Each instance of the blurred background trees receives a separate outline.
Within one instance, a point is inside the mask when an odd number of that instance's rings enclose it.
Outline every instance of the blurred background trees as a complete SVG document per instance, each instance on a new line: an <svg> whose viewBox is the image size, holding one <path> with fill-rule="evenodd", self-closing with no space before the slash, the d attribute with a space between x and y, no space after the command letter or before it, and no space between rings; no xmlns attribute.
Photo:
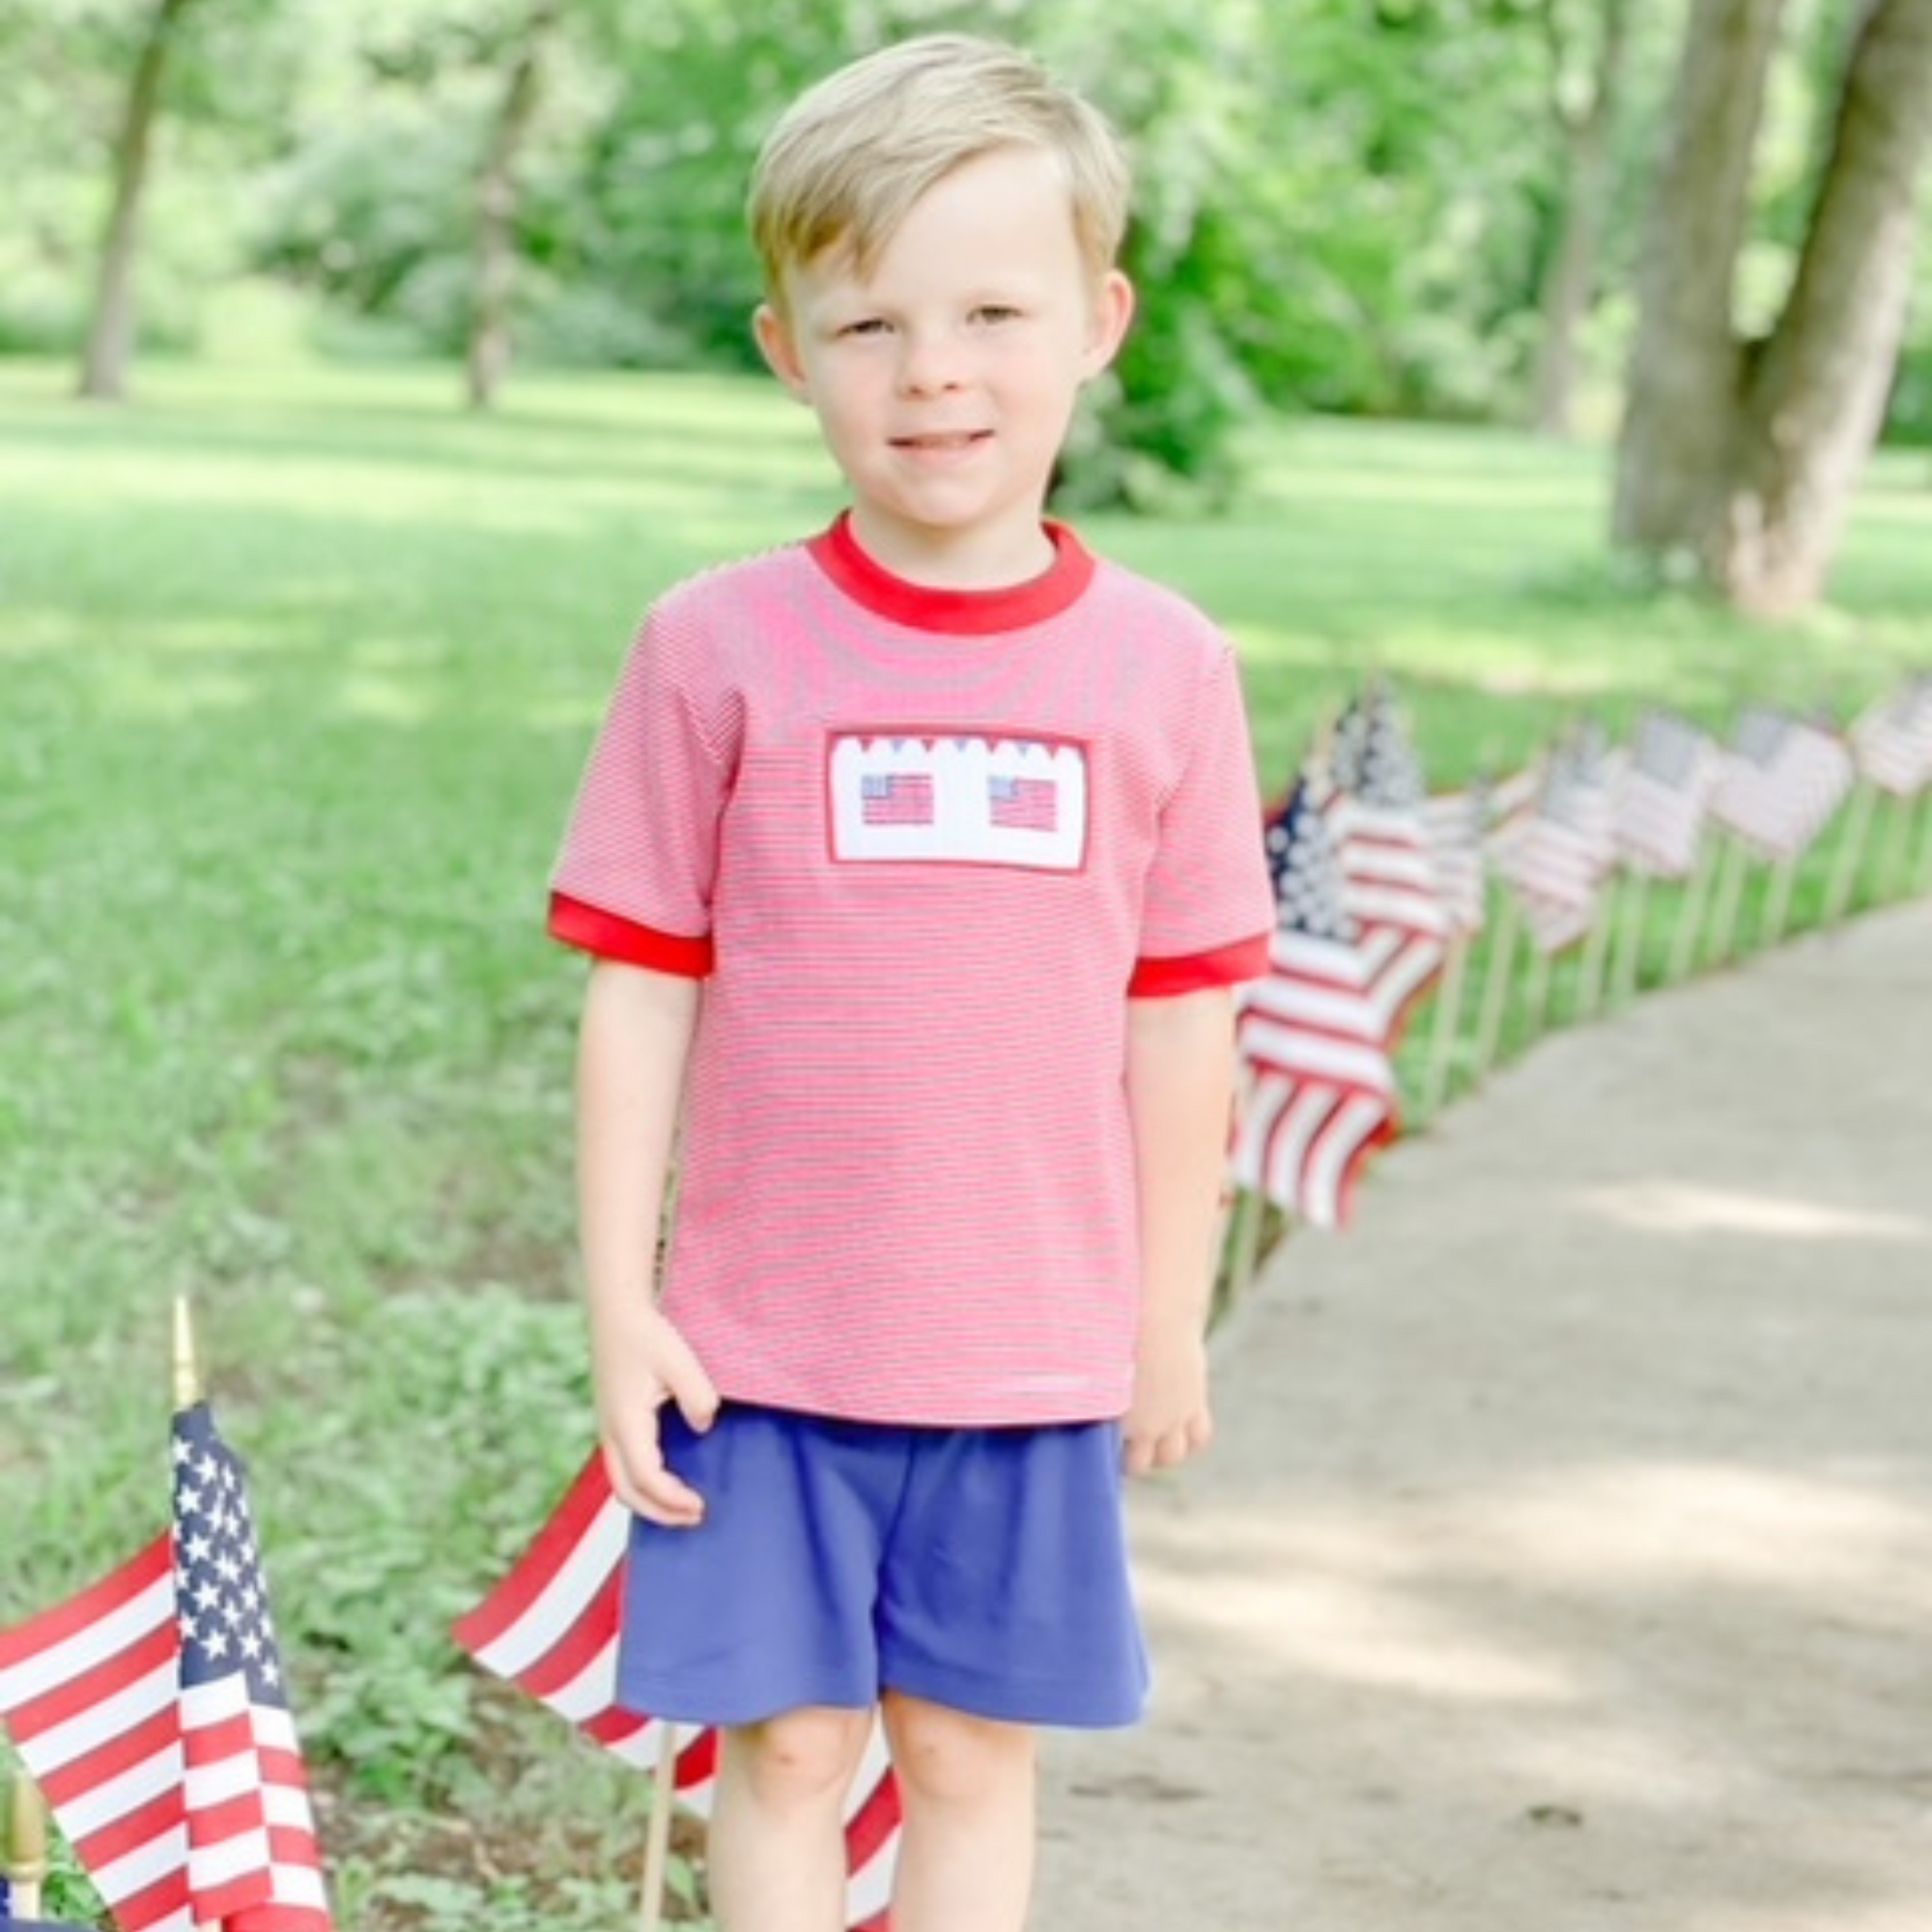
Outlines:
<svg viewBox="0 0 1932 1932"><path fill-rule="evenodd" d="M87 394L120 394L134 350L192 352L237 285L276 288L313 348L335 355L448 357L471 405L488 407L517 361L633 369L753 366L747 315L758 293L739 216L750 156L783 100L842 58L906 33L954 26L1020 38L1102 101L1132 141L1141 185L1127 265L1150 297L1117 374L1083 423L1065 469L1069 502L1211 506L1238 486L1242 424L1261 410L1503 422L1620 441L1615 539L1651 569L1700 574L1738 602L1772 609L1816 594L1834 526L1831 502L1878 433L1932 441L1932 303L1918 188L1932 114L1932 8L1923 0L0 0L8 113L0 122L0 348L72 355ZM1746 552L1729 536L1783 518L1806 537Z"/></svg>

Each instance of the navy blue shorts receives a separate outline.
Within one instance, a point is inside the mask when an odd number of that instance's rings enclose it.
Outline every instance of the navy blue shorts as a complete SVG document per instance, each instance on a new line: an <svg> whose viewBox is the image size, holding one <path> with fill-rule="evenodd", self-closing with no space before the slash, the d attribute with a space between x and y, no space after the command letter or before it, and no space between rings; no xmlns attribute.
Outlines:
<svg viewBox="0 0 1932 1932"><path fill-rule="evenodd" d="M686 1722L750 1724L806 1705L869 1709L889 1690L1000 1721L1076 1727L1129 1725L1142 1715L1150 1677L1128 1577L1122 1510L1119 1427L1112 1423L955 1430L853 1423L727 1404L707 1435L695 1435L672 1406L662 1411L667 1463L706 1497L706 1517L697 1527L672 1529L635 1519L627 1559L617 1696L623 1707Z"/></svg>

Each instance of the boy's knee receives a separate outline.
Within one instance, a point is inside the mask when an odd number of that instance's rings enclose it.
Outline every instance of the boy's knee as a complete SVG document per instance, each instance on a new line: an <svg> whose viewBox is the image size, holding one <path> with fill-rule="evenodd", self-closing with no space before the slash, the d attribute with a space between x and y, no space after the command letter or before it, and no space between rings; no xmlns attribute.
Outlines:
<svg viewBox="0 0 1932 1932"><path fill-rule="evenodd" d="M984 1719L920 1699L889 1695L884 1707L895 1768L910 1794L942 1803L978 1800L1018 1782L1031 1782L1035 1759L1035 1734L1030 1727Z"/></svg>
<svg viewBox="0 0 1932 1932"><path fill-rule="evenodd" d="M731 1728L724 1747L731 1772L744 1776L762 1800L803 1802L842 1797L855 1773L870 1730L869 1713L814 1707L785 1713L758 1723Z"/></svg>

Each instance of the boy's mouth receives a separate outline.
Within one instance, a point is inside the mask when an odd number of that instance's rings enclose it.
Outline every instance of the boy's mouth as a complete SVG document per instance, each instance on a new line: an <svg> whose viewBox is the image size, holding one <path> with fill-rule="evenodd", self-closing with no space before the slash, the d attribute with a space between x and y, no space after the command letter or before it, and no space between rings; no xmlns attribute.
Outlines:
<svg viewBox="0 0 1932 1932"><path fill-rule="evenodd" d="M895 447L917 451L946 452L966 449L987 439L991 433L982 429L953 432L905 436L891 439Z"/></svg>

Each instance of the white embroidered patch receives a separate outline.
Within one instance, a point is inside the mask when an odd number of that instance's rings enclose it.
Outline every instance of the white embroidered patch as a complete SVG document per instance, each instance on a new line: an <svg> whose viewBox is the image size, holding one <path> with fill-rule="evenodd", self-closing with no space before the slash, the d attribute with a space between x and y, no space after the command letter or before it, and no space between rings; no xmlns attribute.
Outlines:
<svg viewBox="0 0 1932 1932"><path fill-rule="evenodd" d="M1070 742L923 731L883 733L835 732L828 741L827 782L833 858L847 863L908 861L990 865L1076 872L1084 864L1089 811L1088 761L1084 746Z"/></svg>

